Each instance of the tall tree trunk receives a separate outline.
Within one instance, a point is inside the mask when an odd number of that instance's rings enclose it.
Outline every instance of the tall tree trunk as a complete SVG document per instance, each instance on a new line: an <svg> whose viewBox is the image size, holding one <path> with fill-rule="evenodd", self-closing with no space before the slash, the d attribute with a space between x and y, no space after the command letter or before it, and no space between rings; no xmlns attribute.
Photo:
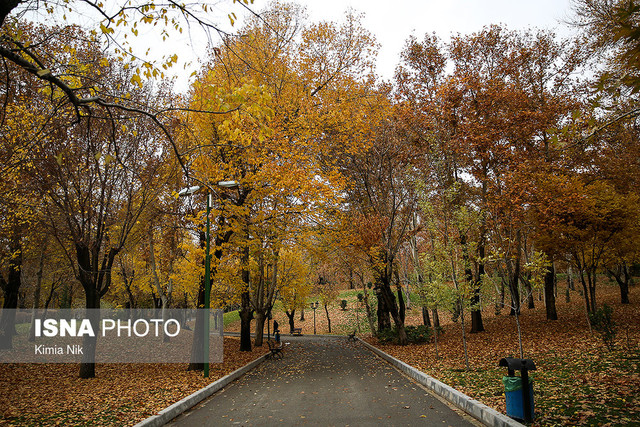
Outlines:
<svg viewBox="0 0 640 427"><path fill-rule="evenodd" d="M535 309L535 305L534 290L529 279L531 277L527 277L522 279L522 281L524 285L526 293L527 303L527 308L530 309Z"/></svg>
<svg viewBox="0 0 640 427"><path fill-rule="evenodd" d="M8 274L6 279L0 275L0 283L4 296L4 300L2 314L0 318L0 349L12 349L13 337L15 334L15 320L16 310L18 306L19 289L21 285L21 272L23 255L22 254L22 247L19 237L13 239L10 249L14 255L10 258L8 268Z"/></svg>
<svg viewBox="0 0 640 427"><path fill-rule="evenodd" d="M36 274L36 284L34 292L33 311L31 320L30 325L30 330L28 340L30 342L35 342L35 323L36 315L40 306L41 293L45 254L47 245L45 240L40 254L38 270Z"/></svg>
<svg viewBox="0 0 640 427"><path fill-rule="evenodd" d="M56 288L57 290L56 282L52 282L51 285L50 290L44 305L44 311L45 315L47 311L55 293Z"/></svg>
<svg viewBox="0 0 640 427"><path fill-rule="evenodd" d="M596 283L597 277L596 279L596 274L594 271L593 276L593 280L590 284L589 290L591 299L591 312L595 312L597 308L596 297Z"/></svg>
<svg viewBox="0 0 640 427"><path fill-rule="evenodd" d="M430 327L431 327L431 322L429 316L429 311L427 307L426 306L422 306L422 313L423 325Z"/></svg>
<svg viewBox="0 0 640 427"><path fill-rule="evenodd" d="M520 270L520 263L521 235L519 229L516 233L516 239L515 248L516 252L515 257L515 261L512 275L509 278L509 285L512 301L511 311L510 315L519 315L521 311L520 302L519 286Z"/></svg>
<svg viewBox="0 0 640 427"><path fill-rule="evenodd" d="M432 309L433 322L433 326L437 328L441 327L440 326L439 315L436 307Z"/></svg>
<svg viewBox="0 0 640 427"><path fill-rule="evenodd" d="M584 300L585 316L588 327L591 334L592 332L592 328L591 323L589 318L590 308L589 294L587 286L585 281L583 269L582 269L581 265L578 265L579 277L583 288L584 296Z"/></svg>
<svg viewBox="0 0 640 427"><path fill-rule="evenodd" d="M205 318L203 309L205 304L205 277L203 276L200 280L197 299L196 320L194 328L193 338L191 352L191 361L188 367L188 371L204 371L204 359L202 356L204 353L204 326ZM206 234L204 230L200 230L199 235L199 240L200 248L204 249L206 246Z"/></svg>
<svg viewBox="0 0 640 427"><path fill-rule="evenodd" d="M480 293L479 282L480 272L475 281L471 268L471 263L468 252L468 245L466 236L464 233L460 233L460 242L462 249L462 253L464 266L465 280L470 288L472 289L471 301L471 333L476 333L484 330L481 314L480 303ZM484 258L484 246L479 244L479 257L481 253ZM481 263L482 270L482 274L484 274L484 264Z"/></svg>
<svg viewBox="0 0 640 427"><path fill-rule="evenodd" d="M388 329L391 329L391 321L389 311L386 306L385 300L382 295L382 287L376 287L376 293L378 305L377 310L377 319L378 321L377 330L380 331Z"/></svg>
<svg viewBox="0 0 640 427"><path fill-rule="evenodd" d="M436 360L439 356L438 349L438 326L435 325L435 321L434 323L433 330L434 336L434 340L435 354Z"/></svg>
<svg viewBox="0 0 640 427"><path fill-rule="evenodd" d="M615 270L608 270L610 274L614 277L618 285L619 285L621 301L622 304L629 304L629 285L631 276L627 267L626 263L622 263L617 266Z"/></svg>
<svg viewBox="0 0 640 427"><path fill-rule="evenodd" d="M369 304L368 296L368 292L364 283L362 283L363 287L363 300L365 307L367 318L372 336L375 336L376 333L374 316L373 315L371 308Z"/></svg>
<svg viewBox="0 0 640 427"><path fill-rule="evenodd" d="M402 286L400 280L399 274L397 268L395 271L396 284L398 301L398 317L401 323L404 324L406 317L406 308Z"/></svg>
<svg viewBox="0 0 640 427"><path fill-rule="evenodd" d="M478 255L479 259L478 264L478 274L473 283L473 292L471 300L471 333L477 333L485 331L483 324L482 315L481 298L480 294L481 290L482 281L485 274L485 266L484 262L485 254L485 245L484 230L478 247Z"/></svg>
<svg viewBox="0 0 640 427"><path fill-rule="evenodd" d="M128 298L128 305L130 309L135 309L137 305L135 299L131 290L131 282L128 282L125 286Z"/></svg>
<svg viewBox="0 0 640 427"><path fill-rule="evenodd" d="M331 327L331 320L329 314L328 308L328 304L325 303L324 306L325 311L327 319L328 325L328 332L330 333L332 332Z"/></svg>
<svg viewBox="0 0 640 427"><path fill-rule="evenodd" d="M253 312L250 307L250 296L248 290L242 293L241 299L242 303L240 312L241 324L240 351L252 351L251 336L251 321L253 318Z"/></svg>
<svg viewBox="0 0 640 427"><path fill-rule="evenodd" d="M95 356L97 340L97 336L91 336L85 335L82 340L83 354L79 372L79 377L84 379L93 378L95 377ZM85 304L87 311L86 317L89 318L94 331L100 330L98 326L99 322L98 310L100 307L100 297L94 286L87 286L83 284L85 291Z"/></svg>
<svg viewBox="0 0 640 427"><path fill-rule="evenodd" d="M486 213L488 186L488 165L483 161L483 177L481 189L481 193L480 230L477 251L478 258L477 259L478 266L477 275L474 280L469 282L472 286L471 305L471 333L478 333L484 331L482 316L481 297L481 289L482 283L485 273L485 255L487 228L487 220ZM470 268L468 257L465 261L465 269ZM466 243L465 245L465 255L467 255Z"/></svg>
<svg viewBox="0 0 640 427"><path fill-rule="evenodd" d="M382 278L382 282L379 288L380 291L379 298L383 300L387 315L390 315L393 320L396 327L398 343L400 345L405 345L408 343L406 333L404 322L402 318L397 303L396 305L395 297L390 285L390 275L392 263L391 262L387 269L387 273Z"/></svg>
<svg viewBox="0 0 640 427"><path fill-rule="evenodd" d="M587 271L587 278L588 290L590 299L589 302L590 305L588 310L592 313L596 311L596 297L595 292L597 276L596 275L596 268L589 268Z"/></svg>
<svg viewBox="0 0 640 427"><path fill-rule="evenodd" d="M290 331L291 332L288 333L293 334L295 326L294 320L295 313L295 309L291 310L291 312L288 310L285 311L286 314L288 318L289 327Z"/></svg>
<svg viewBox="0 0 640 427"><path fill-rule="evenodd" d="M402 286L401 288L404 294L404 295L406 310L411 310L411 300L409 288L409 287L408 283L407 286Z"/></svg>
<svg viewBox="0 0 640 427"><path fill-rule="evenodd" d="M102 261L100 261L99 247L93 247L90 249L85 243L76 243L76 254L78 265L78 278L85 292L85 305L88 313L88 317L94 329L99 330L99 313L101 297L108 291L111 281L111 271L115 257L118 253L119 249L113 248L107 248L102 256ZM93 337L85 335L83 338L83 355L80 367L79 377L85 379L95 377L95 355L97 340L97 334Z"/></svg>
<svg viewBox="0 0 640 427"><path fill-rule="evenodd" d="M203 307L205 302L204 281L204 277L202 277L199 285L198 292L196 316L196 320L194 328L191 352L191 361L188 367L188 371L204 371L204 361L203 357L204 351L204 325L205 319Z"/></svg>
<svg viewBox="0 0 640 427"><path fill-rule="evenodd" d="M466 334L464 309L464 305L461 301L460 305L461 309L460 315L461 323L461 330L463 341L463 348L465 367L466 371L470 370L468 352L468 347Z"/></svg>
<svg viewBox="0 0 640 427"><path fill-rule="evenodd" d="M249 262L250 256L249 251L249 247L245 246L243 249L242 258L242 270L241 274L243 283L245 289L241 295L241 308L240 312L241 324L241 328L240 351L251 351L252 349L250 331L250 325L253 318L253 311L251 307L251 302L249 290L250 288L250 279Z"/></svg>
<svg viewBox="0 0 640 427"><path fill-rule="evenodd" d="M274 256L272 264L267 264L263 255L260 256L260 270L259 285L255 293L254 303L255 317L256 321L255 326L255 340L254 345L258 347L262 346L264 338L264 325L268 314L273 306L275 294L277 286L277 280L279 260L278 251L274 250ZM269 273L269 266L271 265L271 273Z"/></svg>
<svg viewBox="0 0 640 427"><path fill-rule="evenodd" d="M155 252L153 230L152 224L148 229L149 257L149 267L152 273L152 277L154 286L159 295L159 299L161 304L163 322L167 320L168 301L170 297L172 285L171 284L171 280L169 280L169 284L166 290L162 288L157 272L157 268L155 260ZM170 342L170 337L163 333L163 342ZM209 307L204 307L205 309L209 309ZM205 319L206 322L209 319Z"/></svg>
<svg viewBox="0 0 640 427"><path fill-rule="evenodd" d="M555 270L553 262L551 262L546 271L545 276L545 293L544 291L545 298L546 316L547 320L557 320L558 318L556 308L555 295L554 291L555 283Z"/></svg>
<svg viewBox="0 0 640 427"><path fill-rule="evenodd" d="M406 308L403 295L402 287L398 285L397 290L398 299L399 307L399 317L400 321L404 324L406 317Z"/></svg>
<svg viewBox="0 0 640 427"><path fill-rule="evenodd" d="M263 310L255 310L255 334L254 347L261 347L263 343L264 337L264 328L265 322L267 317Z"/></svg>
<svg viewBox="0 0 640 427"><path fill-rule="evenodd" d="M60 296L59 309L71 309L74 295L73 294L73 287L71 283L65 283L62 287L62 292Z"/></svg>
<svg viewBox="0 0 640 427"><path fill-rule="evenodd" d="M172 291L172 279L168 279L167 292L162 295L162 313L163 325L169 320L169 302L171 297ZM170 336L163 333L163 342L170 342Z"/></svg>
<svg viewBox="0 0 640 427"><path fill-rule="evenodd" d="M567 284L569 289L571 290L575 290L575 286L573 278L572 268L570 265L567 269Z"/></svg>

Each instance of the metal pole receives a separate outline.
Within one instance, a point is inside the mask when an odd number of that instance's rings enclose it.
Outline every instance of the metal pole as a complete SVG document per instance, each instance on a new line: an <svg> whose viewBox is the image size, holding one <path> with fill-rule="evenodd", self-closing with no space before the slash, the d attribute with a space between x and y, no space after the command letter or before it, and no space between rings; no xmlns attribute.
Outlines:
<svg viewBox="0 0 640 427"><path fill-rule="evenodd" d="M533 420L533 409L531 403L531 395L529 383L529 379L528 370L525 363L525 360L522 360L521 376L522 386L523 409L524 421L530 424Z"/></svg>
<svg viewBox="0 0 640 427"><path fill-rule="evenodd" d="M211 194L207 192L206 226L206 239L205 262L205 283L204 308L205 312L204 315L205 319L204 326L204 377L209 378L209 342L210 320L210 316L209 312L210 308L210 292L211 288L210 277L210 221L211 199Z"/></svg>
<svg viewBox="0 0 640 427"><path fill-rule="evenodd" d="M316 333L316 312L317 306L313 305L312 306L314 314L314 336Z"/></svg>

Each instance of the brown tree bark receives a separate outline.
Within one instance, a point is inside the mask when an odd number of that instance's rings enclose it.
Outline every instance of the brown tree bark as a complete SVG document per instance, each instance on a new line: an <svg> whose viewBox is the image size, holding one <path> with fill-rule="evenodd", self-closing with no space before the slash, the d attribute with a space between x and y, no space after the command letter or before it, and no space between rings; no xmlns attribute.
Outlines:
<svg viewBox="0 0 640 427"><path fill-rule="evenodd" d="M4 296L4 300L2 314L0 318L0 349L12 349L13 337L15 334L15 316L18 305L19 289L21 285L22 253L22 247L20 242L20 238L16 236L13 240L10 249L14 255L9 261L7 279L0 275L0 283Z"/></svg>
<svg viewBox="0 0 640 427"><path fill-rule="evenodd" d="M388 329L391 329L391 322L389 310L386 306L385 300L382 296L382 291L380 287L376 288L377 304L378 302L377 311L377 322L378 320L377 330L380 331Z"/></svg>
<svg viewBox="0 0 640 427"><path fill-rule="evenodd" d="M614 277L618 285L619 285L621 302L623 304L629 304L629 285L631 280L631 276L627 267L626 262L618 265L615 269L608 269L609 273Z"/></svg>
<svg viewBox="0 0 640 427"><path fill-rule="evenodd" d="M196 316L196 320L194 328L194 332L191 351L191 361L188 367L187 371L204 371L204 361L202 360L200 355L204 354L204 317L204 310L199 309L204 306L205 299L204 294L204 276L200 281L198 293Z"/></svg>
<svg viewBox="0 0 640 427"><path fill-rule="evenodd" d="M431 321L429 315L429 311L427 307L426 306L422 306L422 313L423 325L430 327L431 327Z"/></svg>
<svg viewBox="0 0 640 427"><path fill-rule="evenodd" d="M547 270L545 276L545 298L546 316L547 320L557 320L558 318L556 309L555 298L555 270L553 262L547 267Z"/></svg>
<svg viewBox="0 0 640 427"><path fill-rule="evenodd" d="M509 287L511 295L511 310L510 315L519 315L521 311L519 288L519 282L521 267L520 259L521 239L521 235L519 229L516 233L516 240L515 244L516 250L514 267L512 273L509 278Z"/></svg>
<svg viewBox="0 0 640 427"><path fill-rule="evenodd" d="M328 309L328 304L324 304L324 307L327 319L328 325L328 332L331 333L331 321Z"/></svg>
<svg viewBox="0 0 640 427"><path fill-rule="evenodd" d="M295 313L295 309L290 311L286 309L285 314L287 315L288 319L289 326L290 332L288 333L292 334L295 327L295 322L294 324L295 318L294 320Z"/></svg>
<svg viewBox="0 0 640 427"><path fill-rule="evenodd" d="M103 255L100 263L100 258L99 247L94 246L90 249L86 244L82 243L76 242L76 254L78 265L78 278L85 292L85 306L93 316L88 316L95 330L99 330L98 324L99 320L98 311L100 307L101 298L105 295L109 288L111 281L111 271L115 257L120 252L118 248L109 247ZM97 335L93 337L86 335L83 338L83 355L80 367L79 377L85 379L95 377L95 355L97 340Z"/></svg>

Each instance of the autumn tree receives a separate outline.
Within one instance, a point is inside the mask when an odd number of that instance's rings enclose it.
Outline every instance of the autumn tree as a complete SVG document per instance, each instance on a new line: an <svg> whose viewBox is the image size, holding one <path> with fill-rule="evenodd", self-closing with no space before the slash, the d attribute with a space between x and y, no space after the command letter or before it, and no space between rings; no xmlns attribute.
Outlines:
<svg viewBox="0 0 640 427"><path fill-rule="evenodd" d="M289 323L290 333L292 333L295 326L295 312L299 309L304 309L311 291L311 281L309 269L305 259L303 250L296 244L291 247L281 249L279 259L280 259L279 272L277 278L278 294Z"/></svg>
<svg viewBox="0 0 640 427"><path fill-rule="evenodd" d="M608 250L615 250L611 245L619 244L621 239L637 225L636 207L638 199L637 195L621 195L609 184L603 181L585 182L579 176L568 179L558 179L555 191L561 195L562 205L551 205L547 213L547 221L554 227L556 244L562 247L576 267L582 284L587 312L593 312L597 309L596 294L597 275L601 268Z"/></svg>
<svg viewBox="0 0 640 427"><path fill-rule="evenodd" d="M40 141L56 134L56 126L65 121L65 115L61 113L58 106L52 106L41 92L43 86L28 78L22 70L9 64L2 70L2 109L0 109L0 165L0 215L2 219L0 227L0 283L4 295L3 308L16 308L24 274L22 274L23 262L37 251L44 263L44 249L38 246L45 242L53 244L52 240L44 237L48 233L43 225L45 206L39 197L39 193L28 181L28 177L37 166L34 158L37 153ZM13 321L8 317L13 310L4 310L0 322L0 331L13 330ZM6 339L1 344L11 346L11 334L1 333ZM30 25L23 28L26 34L36 32ZM23 78L27 79L21 85L16 82Z"/></svg>
<svg viewBox="0 0 640 427"><path fill-rule="evenodd" d="M567 41L557 41L553 34L539 31L517 32L492 25L475 34L456 36L448 46L428 34L423 41L409 40L396 76L403 130L423 154L422 178L428 194L437 195L456 185L459 205L463 200L480 214L480 227L461 241L473 271L465 272L467 280L476 283L471 331L481 330L479 289L490 258L509 280L515 306L519 310L519 283L522 278L526 288L530 282L520 268L537 244L529 236L532 229L529 212L534 205L537 180L565 166L562 145L552 134L552 129L560 127L580 104L577 100L579 87L574 79L586 54L578 44ZM553 284L554 273L550 262L546 305L548 318L556 318ZM454 67L449 76L445 72L448 62ZM469 250L470 244L475 248L473 253Z"/></svg>
<svg viewBox="0 0 640 427"><path fill-rule="evenodd" d="M241 323L243 350L251 349L248 341L250 321L255 312L259 324L273 299L263 300L260 295L273 296L275 280L264 281L261 267L255 270L258 276L251 279L250 259L270 261L260 264L264 268L269 265L274 273L279 249L291 225L333 203L342 185L327 154L347 147L354 152L362 142L339 137L350 118L338 112L349 110L358 100L353 91L363 85L358 79L359 71L370 65L369 53L371 40L352 14L345 24L304 24L301 10L295 6L275 4L258 19L251 20L237 37L227 39L225 45L212 49L211 61L203 70L192 90L191 110L212 111L211 105L234 111L225 116L195 115L193 120L196 137L185 149L190 152L192 177L204 183L233 180L239 185L223 199L219 197L211 217L219 219L220 230L227 230L241 249L240 255L243 272ZM322 137L330 132L336 137ZM269 259L262 250L268 248Z"/></svg>
<svg viewBox="0 0 640 427"><path fill-rule="evenodd" d="M637 93L640 83L638 72L640 67L640 35L638 21L640 14L640 8L633 0L576 0L572 3L574 15L571 23L582 31L586 43L597 57L606 67L598 77L598 89L604 94L613 94L617 91L622 91L632 95ZM640 112L636 102L614 113L604 127L624 119L636 117Z"/></svg>
<svg viewBox="0 0 640 427"><path fill-rule="evenodd" d="M104 117L89 115L78 118L73 108L69 109L66 101L61 100L58 107L60 112L52 132L39 140L36 149L38 153L37 164L23 179L41 198L52 235L64 250L77 278L83 286L86 308L100 308L100 301L109 289L112 271L117 254L122 250L129 235L147 206L155 201L171 162L166 160L168 153L159 143L158 135L148 123L125 114ZM78 79L78 85L84 85L88 94L94 87L119 85L135 93L140 103L161 101L149 91L138 90L129 82L130 72L119 67L119 63L106 60L98 46L91 42L90 36L86 36L87 43L81 47L76 45L69 53L69 67L84 67L86 63L94 67L91 80ZM87 350L80 374L84 378L95 376L93 358L94 343L86 342ZM55 40L57 34L62 38L57 41L63 43L71 41L62 30L46 40ZM44 86L41 91L54 99L62 95Z"/></svg>
<svg viewBox="0 0 640 427"><path fill-rule="evenodd" d="M374 276L374 283L378 300L378 330L390 329L392 318L397 329L399 343L406 344L406 335L404 327L404 298L400 284L394 279L397 266L397 256L402 246L415 230L411 230L411 224L417 205L417 199L411 180L411 160L414 155L411 145L394 131L392 118L386 118L383 113L379 121L371 123L371 128L375 135L371 147L360 155L350 156L345 167L345 173L351 180L348 201L351 207L352 217L352 226L361 236L361 250L367 257Z"/></svg>
<svg viewBox="0 0 640 427"><path fill-rule="evenodd" d="M60 49L48 50L49 43L34 42L20 27L31 21L56 23L63 33L70 33L80 26L92 22L95 26L83 29L110 51L112 60L120 62L121 67L130 68L132 72L128 76L132 83L140 87L145 79L165 78L165 71L178 61L178 52L158 52L160 59L155 60L148 54L155 46L147 46L138 35L151 29L157 31L155 40L177 37L185 30L196 36L210 38L214 35L224 34L219 25L220 17L214 4L208 2L188 3L145 1L96 2L87 0L41 2L34 0L12 0L3 3L0 9L0 56L35 79L57 91L58 96L52 99L54 104L60 102L60 97L64 98L78 116L95 110L117 114L126 111L144 116L156 125L173 146L174 154L180 156L163 116L167 111L166 105L143 105L119 86L95 87L92 92L83 91L83 85L80 80L92 78L92 69L75 67L74 72L67 72L68 64L65 57L69 48L61 44ZM253 0L243 0L236 3L238 8L248 9ZM228 16L233 25L235 14L231 11ZM21 76L19 81L24 81L25 77Z"/></svg>
<svg viewBox="0 0 640 427"><path fill-rule="evenodd" d="M474 189L467 183L462 181L462 174L469 170L466 155L461 147L468 147L467 142L460 142L462 117L473 116L459 111L464 107L463 98L464 91L457 87L455 79L444 74L448 56L445 47L436 36L426 35L422 42L414 38L408 40L406 47L402 54L402 61L396 72L396 78L399 122L402 134L415 148L418 153L416 157L416 181L421 182L421 191L439 196L445 193L456 184L460 196L449 202L451 207L464 205L464 199L469 200ZM460 243L467 260L466 281L478 283L479 275L473 276L471 269L473 259L480 259L470 252L471 236L461 235ZM474 316L472 331L482 330L481 316ZM473 297L475 307L479 305L479 287L475 286L477 290ZM484 250L482 245L478 245L478 252ZM483 269L483 263L479 263L479 272ZM479 314L478 308L474 308L474 313Z"/></svg>

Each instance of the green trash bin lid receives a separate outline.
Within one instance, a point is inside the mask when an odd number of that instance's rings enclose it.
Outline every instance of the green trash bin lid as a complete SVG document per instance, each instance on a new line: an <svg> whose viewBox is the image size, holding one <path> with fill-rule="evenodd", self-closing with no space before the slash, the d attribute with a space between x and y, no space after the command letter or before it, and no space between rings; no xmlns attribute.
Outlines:
<svg viewBox="0 0 640 427"><path fill-rule="evenodd" d="M505 392L510 392L520 390L522 389L522 382L521 377L517 376L503 376L502 379L505 388ZM529 376L529 383L531 384L534 380Z"/></svg>

